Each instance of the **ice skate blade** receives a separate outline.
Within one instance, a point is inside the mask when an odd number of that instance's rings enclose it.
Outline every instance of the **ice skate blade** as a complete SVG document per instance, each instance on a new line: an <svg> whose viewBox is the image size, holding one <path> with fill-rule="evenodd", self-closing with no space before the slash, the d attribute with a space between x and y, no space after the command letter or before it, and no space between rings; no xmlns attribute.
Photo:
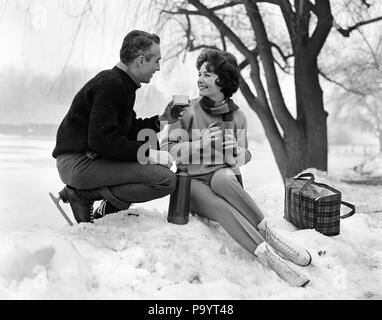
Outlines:
<svg viewBox="0 0 382 320"><path fill-rule="evenodd" d="M64 218L70 226L73 226L73 223L66 214L60 205L59 202L61 198L60 197L56 197L51 193L49 191L49 194L52 200Z"/></svg>

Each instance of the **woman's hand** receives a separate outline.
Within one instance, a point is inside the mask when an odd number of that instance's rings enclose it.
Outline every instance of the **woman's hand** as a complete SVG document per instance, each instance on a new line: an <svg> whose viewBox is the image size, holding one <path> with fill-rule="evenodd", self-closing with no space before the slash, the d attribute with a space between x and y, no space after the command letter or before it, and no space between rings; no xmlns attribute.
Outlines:
<svg viewBox="0 0 382 320"><path fill-rule="evenodd" d="M200 149L203 148L207 147L213 141L215 141L221 138L222 138L222 131L220 127L210 125L207 129L204 130L200 140L201 146L200 144Z"/></svg>
<svg viewBox="0 0 382 320"><path fill-rule="evenodd" d="M238 147L239 149L237 141L233 134L229 133L225 133L224 135L224 139L223 146L224 150L232 150L237 152L233 152L233 153L237 153Z"/></svg>
<svg viewBox="0 0 382 320"><path fill-rule="evenodd" d="M236 158L239 154L240 153L240 149L237 143L237 141L233 134L227 133L224 136L224 140L223 145L225 161L230 165L235 165L237 160Z"/></svg>

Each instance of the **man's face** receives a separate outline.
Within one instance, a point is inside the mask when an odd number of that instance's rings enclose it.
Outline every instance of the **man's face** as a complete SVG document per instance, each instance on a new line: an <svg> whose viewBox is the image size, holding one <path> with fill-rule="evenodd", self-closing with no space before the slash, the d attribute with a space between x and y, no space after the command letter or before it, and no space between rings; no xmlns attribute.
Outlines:
<svg viewBox="0 0 382 320"><path fill-rule="evenodd" d="M152 77L155 72L160 70L160 65L161 53L159 44L153 43L150 49L147 53L145 53L146 56L150 55L151 59L147 61L145 57L142 58L144 59L139 60L139 75L140 79L139 80L143 83L149 83Z"/></svg>

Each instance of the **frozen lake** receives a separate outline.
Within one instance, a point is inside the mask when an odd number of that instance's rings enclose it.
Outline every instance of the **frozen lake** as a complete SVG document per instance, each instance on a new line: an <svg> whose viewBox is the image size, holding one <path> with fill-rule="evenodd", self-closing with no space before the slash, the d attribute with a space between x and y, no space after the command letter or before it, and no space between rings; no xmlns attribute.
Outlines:
<svg viewBox="0 0 382 320"><path fill-rule="evenodd" d="M55 166L55 160L50 156L56 142L52 139L12 136L0 136L0 213L1 217L0 226L0 234L13 231L34 229L41 226L52 227L62 226L64 222L48 196L48 191L56 194L63 186ZM268 184L279 183L281 179L271 151L265 146L250 144L250 150L252 154L252 161L242 168L244 183L248 191L253 191L262 186ZM331 152L329 156L329 172L350 168L362 161L364 155L338 154ZM150 208L156 208L160 211L168 209L168 197L138 205ZM67 212L71 213L69 206Z"/></svg>

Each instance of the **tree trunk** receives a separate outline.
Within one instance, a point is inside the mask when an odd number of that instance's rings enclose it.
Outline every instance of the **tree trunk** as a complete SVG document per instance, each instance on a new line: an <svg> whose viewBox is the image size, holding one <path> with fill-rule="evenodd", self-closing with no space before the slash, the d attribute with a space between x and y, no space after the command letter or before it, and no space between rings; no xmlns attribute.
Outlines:
<svg viewBox="0 0 382 320"><path fill-rule="evenodd" d="M317 58L312 58L306 48L299 48L296 53L295 60L295 81L297 109L297 129L288 134L285 138L286 146L288 154L288 175L295 175L303 169L314 168L327 172L327 157L328 153L327 140L327 113L324 109L323 100L323 93L319 83L317 62Z"/></svg>
<svg viewBox="0 0 382 320"><path fill-rule="evenodd" d="M327 140L327 114L324 109L323 100L323 93L319 83L317 61L310 62L306 53L302 53L301 57L296 58L295 67L295 78L297 109L298 110L297 119L284 126L283 139L283 147L280 149L280 137L274 133L278 130L272 130L271 121L264 121L264 117L260 117L262 123L269 142L270 142L273 153L281 175L283 179L295 176L302 171L309 168L315 168L323 171L327 171L327 157L328 153Z"/></svg>

